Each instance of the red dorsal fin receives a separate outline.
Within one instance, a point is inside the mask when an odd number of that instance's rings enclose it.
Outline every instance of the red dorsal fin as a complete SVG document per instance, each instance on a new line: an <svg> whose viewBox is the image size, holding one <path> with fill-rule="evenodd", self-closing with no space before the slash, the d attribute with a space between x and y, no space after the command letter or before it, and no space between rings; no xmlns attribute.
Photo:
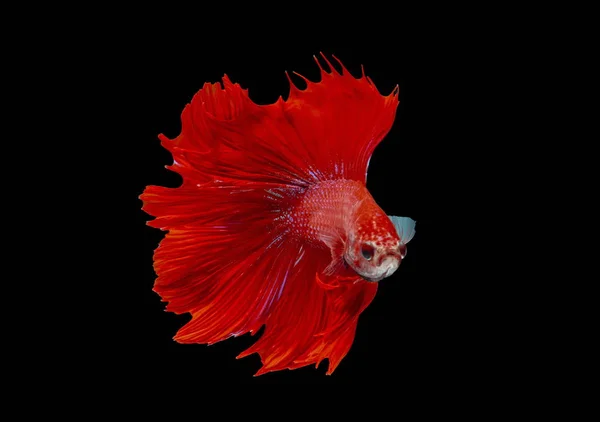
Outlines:
<svg viewBox="0 0 600 422"><path fill-rule="evenodd" d="M182 113L182 133L171 141L161 134L162 143L174 155L174 165L170 168L197 182L204 182L216 179L268 182L286 185L306 186L321 180L340 178L365 181L368 162L375 148L391 128L398 103L398 88L386 97L380 94L370 79L363 74L359 79L352 76L338 60L343 70L339 73L323 55L331 69L327 72L315 58L321 69L321 81L313 82L306 79L307 87L303 90L296 87L290 79L290 92L287 101L280 99L273 104L261 106L251 101L246 90L231 82L226 75L222 84L205 84Z"/></svg>

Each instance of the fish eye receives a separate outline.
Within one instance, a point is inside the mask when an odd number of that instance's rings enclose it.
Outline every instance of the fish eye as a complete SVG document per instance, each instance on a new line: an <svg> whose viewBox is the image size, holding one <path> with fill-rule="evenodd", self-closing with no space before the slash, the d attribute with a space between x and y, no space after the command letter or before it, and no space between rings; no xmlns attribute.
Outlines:
<svg viewBox="0 0 600 422"><path fill-rule="evenodd" d="M371 247L373 246L367 244L363 244L361 247L361 253L364 258L368 261L370 261L374 255L375 251L374 247Z"/></svg>

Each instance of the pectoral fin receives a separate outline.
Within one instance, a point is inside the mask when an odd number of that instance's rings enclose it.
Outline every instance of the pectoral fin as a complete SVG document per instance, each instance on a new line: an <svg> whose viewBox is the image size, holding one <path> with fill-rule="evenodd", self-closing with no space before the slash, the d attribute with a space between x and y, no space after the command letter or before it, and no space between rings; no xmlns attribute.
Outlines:
<svg viewBox="0 0 600 422"><path fill-rule="evenodd" d="M413 237L415 233L415 229L416 221L408 217L389 216L396 229L397 232L401 240L401 244L407 244Z"/></svg>
<svg viewBox="0 0 600 422"><path fill-rule="evenodd" d="M325 240L326 245L330 248L331 254L332 259L330 263L324 270L324 275L332 275L343 270L345 266L345 262L343 258L345 247L345 243L340 236Z"/></svg>

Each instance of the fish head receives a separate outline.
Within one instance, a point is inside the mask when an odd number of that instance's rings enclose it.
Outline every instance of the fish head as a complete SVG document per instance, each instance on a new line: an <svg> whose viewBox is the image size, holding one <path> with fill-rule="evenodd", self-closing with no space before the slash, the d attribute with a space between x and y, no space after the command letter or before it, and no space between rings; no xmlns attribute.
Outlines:
<svg viewBox="0 0 600 422"><path fill-rule="evenodd" d="M403 258L402 252L400 248L400 240L392 225L385 224L381 227L374 221L370 221L365 225L361 225L349 235L349 240L345 254L345 261L353 270L366 280L374 282L379 281L393 274L398 268Z"/></svg>
<svg viewBox="0 0 600 422"><path fill-rule="evenodd" d="M394 219L404 217L389 217L384 215L383 218L374 217L362 222L353 230L349 233L347 247L344 254L344 260L354 271L367 281L376 282L390 276L399 268L400 264L407 254L407 244L414 234L414 221L410 219L409 227L399 226ZM406 221L402 220L402 224L406 225Z"/></svg>
<svg viewBox="0 0 600 422"><path fill-rule="evenodd" d="M346 252L345 260L350 267L363 278L368 281L376 282L393 274L398 268L401 262L402 257L395 247L386 247L378 246L375 242L367 240L360 240L351 245Z"/></svg>

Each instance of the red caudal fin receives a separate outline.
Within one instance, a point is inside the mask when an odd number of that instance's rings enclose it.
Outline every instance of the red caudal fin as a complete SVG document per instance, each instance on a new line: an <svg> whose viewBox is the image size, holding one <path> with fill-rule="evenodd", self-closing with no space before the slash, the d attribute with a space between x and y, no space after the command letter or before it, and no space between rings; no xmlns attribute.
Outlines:
<svg viewBox="0 0 600 422"><path fill-rule="evenodd" d="M168 304L166 310L178 313L191 313L193 319L177 333L175 340L184 343L212 343L251 331L257 331L281 295L294 262L299 258L299 249L286 242L287 228L273 220L273 214L287 204L281 199L285 197L269 184L254 184L251 188L217 182L195 187L173 189L149 186L142 195L145 211L157 217L149 225L169 231L154 254L154 268L158 276L154 289ZM287 197L294 193L294 189L287 189Z"/></svg>
<svg viewBox="0 0 600 422"><path fill-rule="evenodd" d="M316 59L321 71L321 82L307 81L307 86L303 91L296 87L290 77L290 92L287 101L280 99L273 104L261 106L251 101L247 91L224 75L223 83L205 84L182 112L182 133L172 141L160 134L162 145L173 154L174 164L169 168L181 174L188 183L201 183L215 179L224 180L258 181L303 186L325 179L342 178L364 181L369 160L375 148L391 128L398 104L398 87L388 96L381 95L371 80L364 74L357 79L338 61L342 70L338 72L323 55L327 67Z"/></svg>

